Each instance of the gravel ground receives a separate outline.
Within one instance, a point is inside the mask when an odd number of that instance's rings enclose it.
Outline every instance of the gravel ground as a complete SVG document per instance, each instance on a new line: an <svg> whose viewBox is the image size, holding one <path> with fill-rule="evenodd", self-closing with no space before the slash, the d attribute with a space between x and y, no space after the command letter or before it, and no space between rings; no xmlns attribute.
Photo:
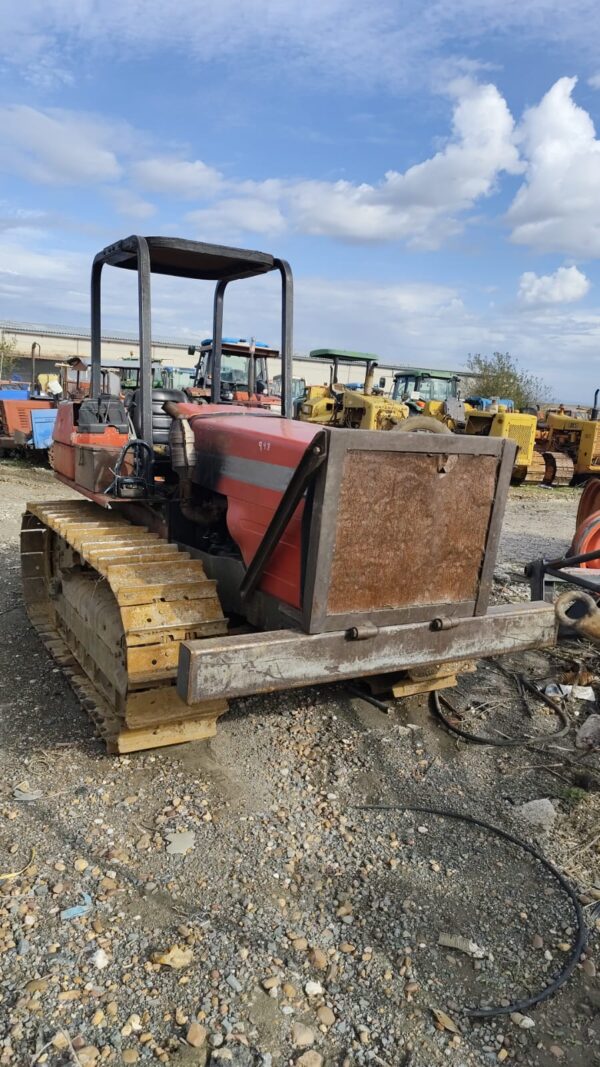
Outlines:
<svg viewBox="0 0 600 1067"><path fill-rule="evenodd" d="M544 748L488 748L456 743L430 715L424 697L398 701L387 716L338 685L234 702L214 741L121 758L107 757L69 687L27 623L19 591L18 530L24 502L68 496L46 473L0 463L4 520L0 534L0 690L3 747L0 756L0 1065L166 1063L241 1067L387 1065L476 1067L486 1064L586 1067L600 1062L600 991L594 960L598 937L595 903L600 897L598 835L600 762L574 748L573 734ZM511 1003L543 988L560 969L574 940L574 911L552 877L530 856L478 827L427 813L372 810L375 804L432 806L470 813L529 839L568 874L584 903L592 938L572 977L557 996L530 1013L531 1027L506 1016L478 1022L464 1015L464 1007ZM538 555L559 555L572 537L577 491L511 490L495 596L502 600L526 598L526 588L516 580L522 563ZM449 696L475 731L549 733L559 725L552 712L536 701L524 703L509 677L485 663ZM561 677L574 663L585 664L597 685L595 653L585 644L564 644L556 654L531 653L509 659L507 666L533 677ZM542 798L553 800L547 830L533 828L518 811L521 803ZM481 948L481 959L438 944L440 934L459 935ZM595 706L574 701L571 713L582 721Z"/></svg>

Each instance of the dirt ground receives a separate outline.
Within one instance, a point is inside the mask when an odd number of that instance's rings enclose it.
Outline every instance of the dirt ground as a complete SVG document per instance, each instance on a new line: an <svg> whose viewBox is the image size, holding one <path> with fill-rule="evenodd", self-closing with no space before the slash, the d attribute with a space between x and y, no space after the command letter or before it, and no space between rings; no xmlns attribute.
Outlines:
<svg viewBox="0 0 600 1067"><path fill-rule="evenodd" d="M574 748L574 733L596 704L571 700L569 734L542 746L496 747L457 743L431 715L422 696L395 702L387 715L337 685L233 702L214 740L120 758L106 756L89 720L27 621L20 595L18 548L19 517L27 500L57 499L68 495L45 473L3 462L0 466L0 708L3 739L0 764L0 1065L193 1064L415 1067L477 1067L488 1064L584 1067L600 1063L600 986L596 973L600 898L598 756ZM521 564L539 555L561 555L572 538L578 491L510 490L495 591L497 600L525 599ZM486 662L448 695L472 731L496 735L549 734L561 725L545 705L519 695L512 676ZM471 1018L464 1009L513 1004L542 990L560 973L576 938L576 916L566 893L536 859L479 826L405 806L469 813L532 842L567 875L583 902L590 938L572 976L556 996L517 1017ZM575 663L587 668L598 695L597 653L586 643L570 642L554 653L530 653L508 658L507 667L530 678L562 679ZM547 830L533 827L518 810L524 802L546 798L553 802ZM462 936L482 949L474 955L438 943L440 935Z"/></svg>

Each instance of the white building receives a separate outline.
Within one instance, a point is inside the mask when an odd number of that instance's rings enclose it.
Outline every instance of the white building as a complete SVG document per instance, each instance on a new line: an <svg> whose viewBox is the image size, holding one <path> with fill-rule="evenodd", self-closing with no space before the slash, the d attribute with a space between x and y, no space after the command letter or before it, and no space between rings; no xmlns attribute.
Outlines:
<svg viewBox="0 0 600 1067"><path fill-rule="evenodd" d="M18 358L13 370L23 381L30 381L32 348L35 344L36 373L52 373L56 363L77 355L88 363L90 359L90 333L87 329L0 320L0 340L16 341L16 353ZM152 359L168 366L194 367L198 356L188 354L188 344L172 339L152 338ZM138 338L133 334L107 332L102 338L102 360L107 364L116 359L138 359ZM294 357L293 376L308 385L328 384L330 376L330 363L299 355ZM380 361L375 372L375 385L381 384L385 392L391 391L394 373L400 366ZM338 377L341 383L359 382L364 373L360 366L340 364ZM269 378L273 378L281 371L276 360L269 360ZM465 380L469 377L468 372L456 370L456 375ZM0 380L4 377L0 366ZM403 364L403 370L411 364Z"/></svg>

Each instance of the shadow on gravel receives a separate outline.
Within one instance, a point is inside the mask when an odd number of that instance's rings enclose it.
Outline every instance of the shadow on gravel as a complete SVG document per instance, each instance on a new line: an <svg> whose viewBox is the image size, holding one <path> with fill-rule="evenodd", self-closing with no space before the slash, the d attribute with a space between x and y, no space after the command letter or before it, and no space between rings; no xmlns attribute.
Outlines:
<svg viewBox="0 0 600 1067"><path fill-rule="evenodd" d="M94 737L93 725L77 700L66 679L49 655L27 617L21 592L18 549L10 545L0 549L0 734L4 753L20 756L36 751L49 751L69 745L102 751L100 744Z"/></svg>

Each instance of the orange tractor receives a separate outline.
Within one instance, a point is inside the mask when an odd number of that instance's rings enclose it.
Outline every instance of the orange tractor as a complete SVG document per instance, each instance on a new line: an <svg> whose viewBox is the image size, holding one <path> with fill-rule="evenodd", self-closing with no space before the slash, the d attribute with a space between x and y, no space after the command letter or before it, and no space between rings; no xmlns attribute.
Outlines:
<svg viewBox="0 0 600 1067"><path fill-rule="evenodd" d="M90 396L59 403L52 456L56 476L83 499L29 504L22 523L22 582L30 619L71 680L111 750L121 752L212 736L230 698L369 676L433 678L475 658L554 643L554 608L542 603L488 606L494 565L516 446L509 439L414 433L382 433L321 426L292 420L292 273L286 261L265 253L163 237L131 237L105 248L95 258L92 270L92 366ZM229 283L273 272L281 276L281 414L221 402L223 300ZM215 282L211 398L195 404L176 389L152 394L150 288L153 273ZM105 267L138 272L140 380L127 411L120 396L101 392L101 277Z"/></svg>

